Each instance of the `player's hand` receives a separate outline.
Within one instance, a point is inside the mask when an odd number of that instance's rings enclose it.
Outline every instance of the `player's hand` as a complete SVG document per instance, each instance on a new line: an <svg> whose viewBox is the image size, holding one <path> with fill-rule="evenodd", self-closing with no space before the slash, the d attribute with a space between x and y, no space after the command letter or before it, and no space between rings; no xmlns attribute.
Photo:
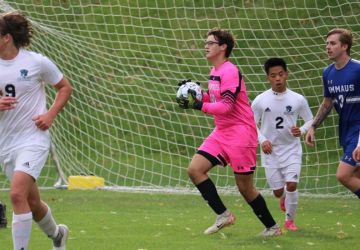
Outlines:
<svg viewBox="0 0 360 250"><path fill-rule="evenodd" d="M35 123L35 124L38 128L42 130L46 130L50 128L55 118L48 113L44 113L46 114L37 115L32 118L32 119Z"/></svg>
<svg viewBox="0 0 360 250"><path fill-rule="evenodd" d="M0 111L10 110L16 107L17 101L15 97L9 97L5 96L0 98Z"/></svg>
<svg viewBox="0 0 360 250"><path fill-rule="evenodd" d="M189 102L188 98L182 97L178 98L176 98L176 100L180 108L184 109L188 109L189 107Z"/></svg>
<svg viewBox="0 0 360 250"><path fill-rule="evenodd" d="M301 136L301 132L300 128L299 128L295 126L294 125L291 129L291 132L294 137L300 137Z"/></svg>
<svg viewBox="0 0 360 250"><path fill-rule="evenodd" d="M357 146L354 151L353 150L352 156L355 161L360 162L360 146Z"/></svg>
<svg viewBox="0 0 360 250"><path fill-rule="evenodd" d="M196 95L196 91L191 89L189 89L188 92L188 105L189 107L194 109L201 110L202 108L203 103L201 101L197 100Z"/></svg>
<svg viewBox="0 0 360 250"><path fill-rule="evenodd" d="M312 127L310 127L305 137L305 143L309 146L313 147L315 144L314 145L315 137L315 129Z"/></svg>
<svg viewBox="0 0 360 250"><path fill-rule="evenodd" d="M268 140L264 141L261 145L262 151L266 154L271 154L272 152L272 145L270 141Z"/></svg>

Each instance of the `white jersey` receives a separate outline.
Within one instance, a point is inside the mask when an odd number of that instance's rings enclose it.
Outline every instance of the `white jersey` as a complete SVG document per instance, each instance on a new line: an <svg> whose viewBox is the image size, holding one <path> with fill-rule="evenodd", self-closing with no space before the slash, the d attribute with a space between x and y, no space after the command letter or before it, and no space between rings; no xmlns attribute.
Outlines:
<svg viewBox="0 0 360 250"><path fill-rule="evenodd" d="M44 83L48 83L54 85L62 81L63 75L54 63L44 56L21 48L17 56L11 60L4 60L0 59L0 96L9 96L16 97L17 101L16 107L10 110L0 111L0 155L4 155L18 148L36 145L48 149L50 145L50 136L48 131L39 130L32 119L35 116L47 112L46 103L45 87Z"/></svg>
<svg viewBox="0 0 360 250"><path fill-rule="evenodd" d="M294 137L291 132L291 128L296 126L297 120L299 116L306 122L300 129L302 134L306 133L306 132L311 125L313 116L310 109L307 101L303 96L288 89L282 93L277 93L270 89L257 96L252 103L252 107L256 123L261 125L260 129L258 129L258 138L260 144L267 140L271 142L273 149L271 154L267 155L261 151L262 164L264 167L275 168L285 167L291 164L301 163L302 149L299 137Z"/></svg>

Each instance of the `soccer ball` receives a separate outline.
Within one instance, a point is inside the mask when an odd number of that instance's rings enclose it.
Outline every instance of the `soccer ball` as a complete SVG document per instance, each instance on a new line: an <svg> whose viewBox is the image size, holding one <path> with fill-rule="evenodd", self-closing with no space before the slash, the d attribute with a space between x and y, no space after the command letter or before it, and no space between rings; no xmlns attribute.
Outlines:
<svg viewBox="0 0 360 250"><path fill-rule="evenodd" d="M186 82L186 83L180 86L177 92L176 97L177 98L188 98L188 90L191 89L195 91L196 93L196 99L200 101L202 100L202 92L201 88L199 84L194 82Z"/></svg>

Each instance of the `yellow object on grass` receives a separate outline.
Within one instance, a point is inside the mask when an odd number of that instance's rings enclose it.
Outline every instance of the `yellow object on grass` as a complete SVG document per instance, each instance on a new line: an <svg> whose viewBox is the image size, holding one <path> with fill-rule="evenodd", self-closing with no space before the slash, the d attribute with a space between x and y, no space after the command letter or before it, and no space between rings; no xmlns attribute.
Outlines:
<svg viewBox="0 0 360 250"><path fill-rule="evenodd" d="M68 179L68 188L69 190L78 189L93 189L100 188L104 187L104 178L96 176L69 176Z"/></svg>

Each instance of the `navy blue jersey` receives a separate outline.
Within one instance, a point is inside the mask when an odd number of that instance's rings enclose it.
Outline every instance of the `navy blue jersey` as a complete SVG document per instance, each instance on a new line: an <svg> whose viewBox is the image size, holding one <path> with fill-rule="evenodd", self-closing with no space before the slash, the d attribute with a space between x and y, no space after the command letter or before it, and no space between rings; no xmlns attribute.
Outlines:
<svg viewBox="0 0 360 250"><path fill-rule="evenodd" d="M324 97L332 98L336 110L339 115L339 136L340 144L344 146L352 141L358 141L360 126L360 61L352 59L341 69L338 71L333 63L323 70Z"/></svg>

